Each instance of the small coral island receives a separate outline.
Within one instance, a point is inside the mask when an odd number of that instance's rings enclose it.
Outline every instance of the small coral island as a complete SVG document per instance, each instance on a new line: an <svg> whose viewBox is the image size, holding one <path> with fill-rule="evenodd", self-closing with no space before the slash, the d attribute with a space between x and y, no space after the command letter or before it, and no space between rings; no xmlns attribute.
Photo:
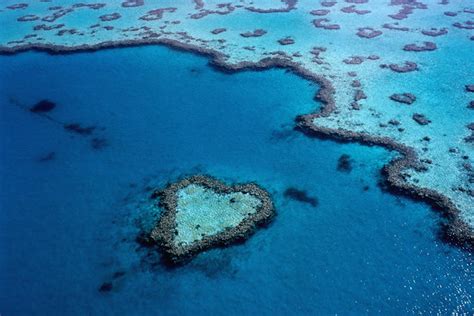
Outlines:
<svg viewBox="0 0 474 316"><path fill-rule="evenodd" d="M165 263L173 265L183 263L189 260L200 252L216 247L228 246L233 243L244 241L259 227L268 223L275 215L273 204L268 193L257 185L253 183L229 186L209 176L195 175L169 185L163 191L157 191L153 194L160 199L159 204L163 210L163 214L151 234L151 238L162 250Z"/></svg>

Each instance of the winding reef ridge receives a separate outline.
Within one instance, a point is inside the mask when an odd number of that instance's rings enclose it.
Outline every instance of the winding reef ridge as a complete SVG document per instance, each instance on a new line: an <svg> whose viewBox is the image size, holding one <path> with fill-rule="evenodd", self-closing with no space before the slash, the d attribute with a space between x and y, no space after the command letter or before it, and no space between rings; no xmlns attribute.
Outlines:
<svg viewBox="0 0 474 316"><path fill-rule="evenodd" d="M255 184L247 184L228 186L211 177L200 175L196 175L169 185L165 190L158 193L164 213L151 234L151 238L156 241L163 251L165 260L169 264L176 264L184 262L200 252L218 246L225 246L234 242L243 241L256 230L257 226L261 226L269 222L274 216L273 204L268 193Z"/></svg>
<svg viewBox="0 0 474 316"><path fill-rule="evenodd" d="M32 49L62 54L78 51L90 51L105 48L150 44L166 45L210 56L213 66L229 72L247 69L286 68L320 85L316 98L324 104L322 110L297 117L297 128L310 135L386 147L401 154L384 169L388 186L395 191L423 199L442 210L447 220L442 233L446 240L465 247L474 247L474 150L472 125L474 114L471 106L474 94L468 87L474 84L474 60L472 56L474 33L473 1L364 0L358 1L261 0L209 1L205 0L155 1L148 0L108 1L103 3L45 0L20 2L6 0L0 6L0 53L11 54ZM392 95L413 95L417 98L411 104L394 101Z"/></svg>

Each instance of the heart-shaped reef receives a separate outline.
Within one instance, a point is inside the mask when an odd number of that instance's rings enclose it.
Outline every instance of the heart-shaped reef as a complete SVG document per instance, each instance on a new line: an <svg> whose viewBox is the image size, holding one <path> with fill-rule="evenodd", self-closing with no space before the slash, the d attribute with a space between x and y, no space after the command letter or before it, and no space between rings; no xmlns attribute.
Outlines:
<svg viewBox="0 0 474 316"><path fill-rule="evenodd" d="M162 251L165 263L174 265L186 262L199 253L211 248L227 246L234 243L244 241L259 227L266 225L276 215L269 193L254 183L240 184L229 186L211 177L202 175L195 175L169 185L164 190L156 192L160 199L160 206L164 210L157 224L151 233L151 237L157 244Z"/></svg>

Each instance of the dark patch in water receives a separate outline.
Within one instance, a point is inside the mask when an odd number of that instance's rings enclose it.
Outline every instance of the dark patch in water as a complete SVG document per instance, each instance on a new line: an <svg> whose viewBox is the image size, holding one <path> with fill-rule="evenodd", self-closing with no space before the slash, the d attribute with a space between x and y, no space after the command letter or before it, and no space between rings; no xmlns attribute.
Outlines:
<svg viewBox="0 0 474 316"><path fill-rule="evenodd" d="M93 138L91 141L91 147L96 150L100 150L108 146L108 143L106 139L104 138Z"/></svg>
<svg viewBox="0 0 474 316"><path fill-rule="evenodd" d="M136 241L141 247L150 248L154 247L156 244L154 240L151 237L149 233L142 232L136 237Z"/></svg>
<svg viewBox="0 0 474 316"><path fill-rule="evenodd" d="M153 190L155 188L153 187L154 186L148 185L144 187L143 190L145 192L149 192Z"/></svg>
<svg viewBox="0 0 474 316"><path fill-rule="evenodd" d="M310 204L311 206L316 207L318 206L319 202L317 198L309 196L307 192L303 190L299 190L299 189L292 187L290 187L285 190L284 195L287 198L304 203Z"/></svg>
<svg viewBox="0 0 474 316"><path fill-rule="evenodd" d="M127 273L124 271L116 271L113 275L113 279L117 279L122 277Z"/></svg>
<svg viewBox="0 0 474 316"><path fill-rule="evenodd" d="M71 124L66 124L64 125L64 129L70 132L76 133L83 136L87 136L92 134L96 128L95 126L86 127L82 127L81 124L77 123L69 123Z"/></svg>
<svg viewBox="0 0 474 316"><path fill-rule="evenodd" d="M197 75L202 73L202 69L196 68L191 68L190 71L191 73Z"/></svg>
<svg viewBox="0 0 474 316"><path fill-rule="evenodd" d="M45 155L42 156L36 161L41 162L45 162L50 161L55 159L56 155L56 153L54 152L50 152Z"/></svg>
<svg viewBox="0 0 474 316"><path fill-rule="evenodd" d="M431 119L430 121L424 114L416 113L412 115L412 117L414 121L421 125L429 125L427 124L431 123Z"/></svg>
<svg viewBox="0 0 474 316"><path fill-rule="evenodd" d="M274 141L286 140L291 138L291 137L295 136L294 130L292 129L283 129L281 130L276 130L272 131L271 140Z"/></svg>
<svg viewBox="0 0 474 316"><path fill-rule="evenodd" d="M219 251L219 253L209 252L203 255L197 257L190 265L191 268L198 271L202 273L207 277L211 279L215 279L224 276L233 277L237 274L237 270L232 264L232 256L225 251Z"/></svg>
<svg viewBox="0 0 474 316"><path fill-rule="evenodd" d="M159 190L154 190L150 196L150 199L156 199L160 197L161 191Z"/></svg>
<svg viewBox="0 0 474 316"><path fill-rule="evenodd" d="M163 262L161 256L160 257L159 252L154 249L146 249L146 251L142 252L141 251L140 268L144 271L153 271L160 270L167 267L163 264Z"/></svg>
<svg viewBox="0 0 474 316"><path fill-rule="evenodd" d="M337 167L338 172L339 171L349 173L352 171L352 161L349 155L345 154L343 154L339 157Z"/></svg>
<svg viewBox="0 0 474 316"><path fill-rule="evenodd" d="M49 112L55 108L56 107L55 103L52 102L48 100L41 100L32 107L30 109L31 112L36 113L44 113Z"/></svg>
<svg viewBox="0 0 474 316"><path fill-rule="evenodd" d="M105 282L98 288L99 292L104 292L102 293L110 292L113 288L113 284L110 282Z"/></svg>

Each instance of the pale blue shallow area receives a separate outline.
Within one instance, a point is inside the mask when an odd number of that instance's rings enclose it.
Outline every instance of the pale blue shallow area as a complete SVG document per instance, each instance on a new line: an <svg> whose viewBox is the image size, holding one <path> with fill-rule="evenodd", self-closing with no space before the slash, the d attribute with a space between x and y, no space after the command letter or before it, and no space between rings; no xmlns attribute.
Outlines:
<svg viewBox="0 0 474 316"><path fill-rule="evenodd" d="M283 70L224 74L208 67L206 58L161 47L140 47L60 56L32 52L0 58L0 311L4 315L53 315L116 314L126 315L237 314L393 314L427 312L468 312L474 309L472 256L442 243L436 237L439 218L427 205L384 193L377 186L380 167L393 156L382 149L312 139L292 130L293 118L298 114L311 112L317 105L312 99L317 87ZM135 251L135 210L132 201L148 196L142 189L149 184L161 185L193 172L205 172L230 183L256 181L272 194L278 214L274 222L242 245L206 252L184 267L172 270L140 261L147 253L143 250ZM10 97L27 107L46 97L57 103L57 108L49 113L54 120L106 127L96 135L108 139L109 146L99 150L91 149L90 138L66 133L60 124L29 112L11 102ZM291 185L319 198L318 207L286 199L282 193ZM336 171L337 160L344 152L353 158L353 170L349 173ZM126 275L113 281L112 292L100 293L97 288L117 271L125 271ZM38 162L38 158L53 150L56 154L54 161Z"/></svg>

